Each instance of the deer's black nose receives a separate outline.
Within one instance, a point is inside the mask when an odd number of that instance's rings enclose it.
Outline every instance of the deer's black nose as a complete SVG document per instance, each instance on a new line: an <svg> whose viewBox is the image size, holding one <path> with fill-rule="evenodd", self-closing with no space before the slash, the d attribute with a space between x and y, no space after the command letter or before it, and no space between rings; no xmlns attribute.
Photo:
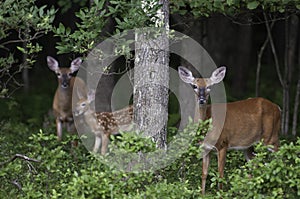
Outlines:
<svg viewBox="0 0 300 199"><path fill-rule="evenodd" d="M206 104L206 99L204 98L199 98L199 104L201 105Z"/></svg>
<svg viewBox="0 0 300 199"><path fill-rule="evenodd" d="M199 104L201 105L206 104L206 97L205 88L200 88L199 91Z"/></svg>
<svg viewBox="0 0 300 199"><path fill-rule="evenodd" d="M62 82L61 86L63 87L61 88L67 88L69 86L68 82Z"/></svg>

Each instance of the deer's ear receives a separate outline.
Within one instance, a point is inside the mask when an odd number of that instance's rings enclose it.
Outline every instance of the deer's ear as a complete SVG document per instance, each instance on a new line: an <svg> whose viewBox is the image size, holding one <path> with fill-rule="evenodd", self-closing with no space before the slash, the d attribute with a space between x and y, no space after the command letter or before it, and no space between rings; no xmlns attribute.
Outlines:
<svg viewBox="0 0 300 199"><path fill-rule="evenodd" d="M191 84L193 83L195 78L193 76L191 71L184 67L183 66L179 66L178 68L178 72L179 76L183 82L184 81L186 83Z"/></svg>
<svg viewBox="0 0 300 199"><path fill-rule="evenodd" d="M210 78L211 82L211 85L216 84L220 82L224 79L226 72L226 67L224 66L217 68L212 74Z"/></svg>
<svg viewBox="0 0 300 199"><path fill-rule="evenodd" d="M95 96L96 92L94 89L90 89L87 95L87 96L89 103L90 103L95 100Z"/></svg>
<svg viewBox="0 0 300 199"><path fill-rule="evenodd" d="M80 90L78 86L77 85L76 90L77 96L79 100L85 98L86 96L82 93L81 88Z"/></svg>
<svg viewBox="0 0 300 199"><path fill-rule="evenodd" d="M51 69L53 71L57 71L59 69L57 60L56 60L52 57L51 56L47 56L47 62L49 69Z"/></svg>
<svg viewBox="0 0 300 199"><path fill-rule="evenodd" d="M79 57L75 59L71 62L71 66L70 69L72 73L73 73L79 70L79 68L82 63L82 59Z"/></svg>

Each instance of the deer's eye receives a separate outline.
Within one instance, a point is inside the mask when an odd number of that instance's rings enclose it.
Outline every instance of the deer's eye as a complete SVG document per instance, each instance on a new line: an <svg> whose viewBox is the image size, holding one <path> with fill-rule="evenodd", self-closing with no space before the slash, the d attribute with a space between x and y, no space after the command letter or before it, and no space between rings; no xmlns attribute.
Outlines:
<svg viewBox="0 0 300 199"><path fill-rule="evenodd" d="M68 75L70 78L73 74L74 73L68 73Z"/></svg>
<svg viewBox="0 0 300 199"><path fill-rule="evenodd" d="M61 75L61 73L60 72L56 72L56 74L59 78Z"/></svg>
<svg viewBox="0 0 300 199"><path fill-rule="evenodd" d="M86 106L86 103L82 103L81 106L84 107Z"/></svg>
<svg viewBox="0 0 300 199"><path fill-rule="evenodd" d="M191 84L191 85L193 89L197 89L197 86L193 84Z"/></svg>

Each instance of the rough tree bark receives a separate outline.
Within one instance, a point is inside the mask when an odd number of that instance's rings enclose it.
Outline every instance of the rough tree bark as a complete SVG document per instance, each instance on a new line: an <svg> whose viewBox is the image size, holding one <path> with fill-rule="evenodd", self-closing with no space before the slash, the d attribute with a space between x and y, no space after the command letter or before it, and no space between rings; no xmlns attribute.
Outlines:
<svg viewBox="0 0 300 199"><path fill-rule="evenodd" d="M167 147L166 142L166 136L168 112L169 65L168 39L167 37L169 26L169 0L159 0L158 4L163 4L156 14L158 19L154 22L160 31L151 29L137 30L135 38L135 55L134 78L134 119L139 131L144 133L145 136L151 137L156 144L157 148L166 150ZM146 4L147 1L142 0L142 4Z"/></svg>

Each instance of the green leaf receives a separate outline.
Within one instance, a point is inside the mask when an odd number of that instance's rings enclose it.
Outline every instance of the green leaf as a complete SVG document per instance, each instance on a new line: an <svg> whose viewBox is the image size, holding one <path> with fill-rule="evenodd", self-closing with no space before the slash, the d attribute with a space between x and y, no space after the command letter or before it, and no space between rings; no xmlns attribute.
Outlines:
<svg viewBox="0 0 300 199"><path fill-rule="evenodd" d="M39 15L41 18L44 14L44 9L47 7L45 5L39 8Z"/></svg>
<svg viewBox="0 0 300 199"><path fill-rule="evenodd" d="M257 1L253 1L251 2L250 2L247 4L247 8L251 10L256 9L260 3Z"/></svg>
<svg viewBox="0 0 300 199"><path fill-rule="evenodd" d="M121 24L122 23L120 19L119 18L115 18L115 22L116 20L117 24Z"/></svg>
<svg viewBox="0 0 300 199"><path fill-rule="evenodd" d="M72 28L68 27L66 28L66 32L65 32L67 36L70 35L71 31L71 29Z"/></svg>
<svg viewBox="0 0 300 199"><path fill-rule="evenodd" d="M98 9L103 9L103 8L105 1L105 0L100 1L102 2L98 2Z"/></svg>
<svg viewBox="0 0 300 199"><path fill-rule="evenodd" d="M25 50L25 49L19 46L17 46L18 51L19 50L23 53L27 52Z"/></svg>
<svg viewBox="0 0 300 199"><path fill-rule="evenodd" d="M61 22L59 25L58 31L59 29L59 33L63 33L64 35L65 31L65 28L63 24Z"/></svg>
<svg viewBox="0 0 300 199"><path fill-rule="evenodd" d="M234 0L228 0L226 1L229 6L234 5Z"/></svg>

